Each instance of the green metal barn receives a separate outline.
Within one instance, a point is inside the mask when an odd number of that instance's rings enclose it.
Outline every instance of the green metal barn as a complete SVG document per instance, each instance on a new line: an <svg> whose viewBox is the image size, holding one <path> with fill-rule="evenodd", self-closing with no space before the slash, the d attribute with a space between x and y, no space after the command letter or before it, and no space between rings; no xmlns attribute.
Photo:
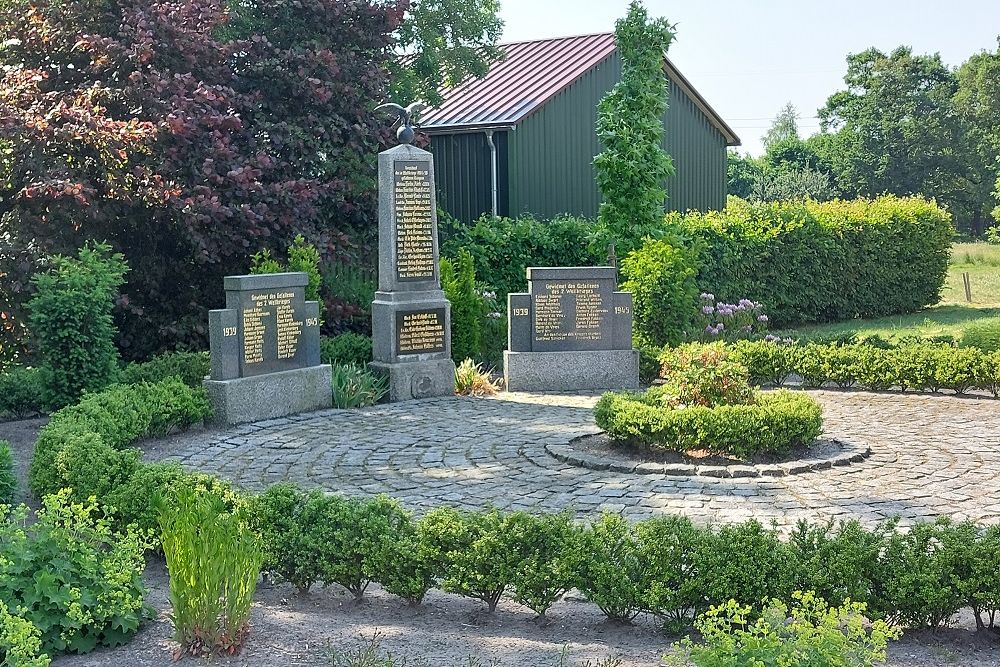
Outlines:
<svg viewBox="0 0 1000 667"><path fill-rule="evenodd" d="M591 161L601 150L595 130L597 104L619 79L622 65L611 33L503 44L506 60L493 64L485 78L469 80L445 92L443 104L421 114L421 130L431 136L430 149L434 153L439 205L461 221L469 222L488 212L508 217L529 213L543 219L566 213L589 217L597 216L600 198ZM673 159L677 173L667 181L668 210L706 210L723 208L726 197L726 147L740 145L739 138L666 57L663 65L669 84L669 108L664 118L666 130L663 145Z"/></svg>

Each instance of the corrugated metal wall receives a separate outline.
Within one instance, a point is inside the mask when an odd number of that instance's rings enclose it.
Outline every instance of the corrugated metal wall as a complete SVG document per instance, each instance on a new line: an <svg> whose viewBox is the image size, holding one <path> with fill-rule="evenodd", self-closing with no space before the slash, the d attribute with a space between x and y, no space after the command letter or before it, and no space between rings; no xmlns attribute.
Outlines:
<svg viewBox="0 0 1000 667"><path fill-rule="evenodd" d="M596 105L620 78L621 60L615 52L521 123L515 130L494 135L500 151L500 215L532 214L544 220L562 214L596 217L600 201L592 161L601 148L596 135ZM688 96L671 82L663 146L672 157L677 173L667 181L668 210L707 210L723 208L726 200L726 140ZM491 209L490 154L483 132L433 136L430 148L435 157L440 206L462 221L472 221Z"/></svg>

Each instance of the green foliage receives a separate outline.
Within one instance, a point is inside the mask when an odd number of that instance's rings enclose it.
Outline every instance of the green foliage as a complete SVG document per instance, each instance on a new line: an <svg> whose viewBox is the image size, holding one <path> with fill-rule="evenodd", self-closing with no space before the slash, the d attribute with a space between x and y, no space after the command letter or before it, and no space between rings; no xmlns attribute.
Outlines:
<svg viewBox="0 0 1000 667"><path fill-rule="evenodd" d="M159 517L163 549L168 570L174 639L180 643L183 651L192 655L233 654L239 651L248 636L250 611L262 559L261 549L257 538L227 506L223 498L182 484L172 496L160 498Z"/></svg>
<svg viewBox="0 0 1000 667"><path fill-rule="evenodd" d="M17 490L17 480L14 470L12 453L9 441L0 440L0 505L10 505L13 503L15 494Z"/></svg>
<svg viewBox="0 0 1000 667"><path fill-rule="evenodd" d="M575 525L569 511L556 514L529 515L520 513L517 521L511 521L517 551L520 558L512 584L515 600L531 609L544 619L548 608L570 589L579 585L580 563L586 559L587 555L583 548L582 531Z"/></svg>
<svg viewBox="0 0 1000 667"><path fill-rule="evenodd" d="M1000 349L1000 318L990 318L974 322L966 326L962 334L960 345L964 347L974 347L986 352L994 352Z"/></svg>
<svg viewBox="0 0 1000 667"><path fill-rule="evenodd" d="M390 81L390 99L405 104L419 100L434 106L441 105L441 90L454 87L469 77L479 78L485 75L491 63L503 58L503 51L496 45L503 32L503 22L499 15L499 2L495 0L422 0L412 4L396 35L396 47L399 53L413 54L412 57L398 57L389 61Z"/></svg>
<svg viewBox="0 0 1000 667"><path fill-rule="evenodd" d="M465 512L447 508L437 508L428 513L421 522L429 547L438 555L443 590L480 600L487 604L489 612L493 612L504 592L518 580L521 565L518 535L528 516L519 512L503 514L495 509L477 513Z"/></svg>
<svg viewBox="0 0 1000 667"><path fill-rule="evenodd" d="M323 337L320 341L320 358L322 363L336 365L353 364L359 366L366 366L373 359L372 346L372 339L368 336L351 332L347 332L333 337Z"/></svg>
<svg viewBox="0 0 1000 667"><path fill-rule="evenodd" d="M960 591L965 595L968 605L973 609L978 629L988 628L995 629L1000 611L1000 579L997 575L1000 570L1000 526L993 526L980 533L972 550L968 555L969 561L967 570L957 584Z"/></svg>
<svg viewBox="0 0 1000 667"><path fill-rule="evenodd" d="M309 495L291 483L281 483L270 486L261 494L249 498L244 509L248 526L252 532L260 537L263 555L262 569L281 580L289 582L301 592L306 592L320 580L319 563L309 550L315 542L309 536L316 526L305 521L304 509L309 500Z"/></svg>
<svg viewBox="0 0 1000 667"><path fill-rule="evenodd" d="M452 357L456 364L467 358L478 358L482 345L482 329L486 314L484 301L476 288L476 277L474 261L471 253L465 248L459 249L454 259L441 258L440 263L441 286L451 306L451 335Z"/></svg>
<svg viewBox="0 0 1000 667"><path fill-rule="evenodd" d="M625 257L621 264L623 282L622 289L632 293L635 334L639 344L653 346L676 345L682 342L694 321L699 293L695 278L698 270L695 254L666 240L648 240L642 247Z"/></svg>
<svg viewBox="0 0 1000 667"><path fill-rule="evenodd" d="M949 215L933 203L917 198L884 197L874 200L815 202L752 203L731 199L725 211L668 215L667 225L698 253L698 286L729 303L745 297L764 304L775 327L793 323L830 321L913 312L938 301L947 271L952 231ZM642 318L637 310L637 326L642 326ZM629 277L642 283L642 274ZM656 276L644 279L655 283Z"/></svg>
<svg viewBox="0 0 1000 667"><path fill-rule="evenodd" d="M856 519L835 525L831 522L826 524L811 524L801 519L789 539L789 545L798 563L800 577L796 588L814 591L819 597L833 604L842 604L849 600L865 603L871 609L884 581L880 566L882 551L892 524L883 524L872 531L865 530Z"/></svg>
<svg viewBox="0 0 1000 667"><path fill-rule="evenodd" d="M178 377L187 385L194 388L201 387L204 379L210 372L210 361L208 353L202 352L170 352L158 356L146 362L128 364L119 375L118 382L125 384L156 383L171 377Z"/></svg>
<svg viewBox="0 0 1000 667"><path fill-rule="evenodd" d="M643 5L636 0L630 3L627 16L616 22L615 39L622 63L621 79L598 104L596 132L603 150L594 160L598 187L602 195L598 221L619 244L619 252L623 254L638 246L642 238L662 221L666 196L664 181L675 172L671 159L661 147L664 134L663 118L667 110L668 92L663 59L675 35L673 26L663 19L650 20Z"/></svg>
<svg viewBox="0 0 1000 667"><path fill-rule="evenodd" d="M899 638L901 632L878 620L867 629L865 618L865 605L847 601L841 607L830 607L813 593L796 591L792 596L794 602L791 607L775 598L763 609L758 611L732 600L712 608L695 623L704 643L695 644L688 638L674 646L679 655L670 657L668 664L702 667L778 667L789 665L800 667L826 667L830 666L873 667L885 660L888 641Z"/></svg>
<svg viewBox="0 0 1000 667"><path fill-rule="evenodd" d="M527 289L526 267L589 266L604 262L606 249L591 250L591 242L595 235L595 225L590 221L578 218L562 217L547 221L540 221L528 216L513 219L485 216L471 225L455 227L442 245L442 255L455 257L461 248L472 254L476 274L492 288L500 302L505 304L509 293L523 292Z"/></svg>
<svg viewBox="0 0 1000 667"><path fill-rule="evenodd" d="M766 382L781 386L791 373L799 375L806 386L819 387L830 381L842 387L854 386L879 391L891 389L939 391L943 389L964 393L972 389L991 391L996 395L1000 387L1000 352L985 352L977 347L956 347L947 343L905 341L895 346L869 339L860 343L808 343L804 345L794 345L771 341L741 341L730 346L730 357L747 368L752 382Z"/></svg>
<svg viewBox="0 0 1000 667"><path fill-rule="evenodd" d="M0 522L0 602L39 629L43 650L50 654L70 652L87 653L99 646L114 647L123 644L136 633L141 622L151 611L143 603L144 591L141 576L144 566L145 541L134 532L113 534L107 521L99 518L100 511L92 501L82 504L70 503L68 491L45 497L35 523L26 525L27 508L23 506L15 509Z"/></svg>
<svg viewBox="0 0 1000 667"><path fill-rule="evenodd" d="M822 428L821 406L809 395L783 390L758 394L752 404L722 405L715 407L689 406L682 409L670 407L661 388L653 388L642 394L608 392L600 399L594 410L596 423L614 439L649 448L683 452L694 449L703 449L716 453L745 457L760 453L780 454L795 446L808 445L818 437Z"/></svg>
<svg viewBox="0 0 1000 667"><path fill-rule="evenodd" d="M584 552L591 556L582 562L579 583L580 590L612 620L627 624L638 615L652 599L647 597L644 586L651 564L643 555L636 526L620 515L604 513L599 520L588 525L583 535Z"/></svg>
<svg viewBox="0 0 1000 667"><path fill-rule="evenodd" d="M36 292L29 305L31 316L29 325L33 341L44 368L45 402L56 408L72 403L85 391L99 391L113 382L118 372L118 353L114 342L116 331L112 317L117 291L124 280L128 267L122 254L114 254L108 244L89 244L80 249L78 258L54 256L49 271L36 274L32 279Z"/></svg>
<svg viewBox="0 0 1000 667"><path fill-rule="evenodd" d="M13 367L0 374L0 417L8 417L16 419L24 418L32 414L44 411L45 407L44 397L46 392L44 384L44 378L41 369Z"/></svg>
<svg viewBox="0 0 1000 667"><path fill-rule="evenodd" d="M338 263L327 263L320 268L323 274L323 293L328 295L329 315L335 318L335 325L355 327L362 331L370 330L370 310L377 288L377 272L369 267Z"/></svg>
<svg viewBox="0 0 1000 667"><path fill-rule="evenodd" d="M386 376L378 375L374 373L366 367L353 364L334 365L332 372L332 390L334 407L344 409L350 409L370 406L379 402L388 393L388 380Z"/></svg>
<svg viewBox="0 0 1000 667"><path fill-rule="evenodd" d="M460 395L479 396L493 395L499 390L498 381L494 381L491 372L484 370L481 364L476 364L470 359L466 359L456 366L455 377L455 392Z"/></svg>
<svg viewBox="0 0 1000 667"><path fill-rule="evenodd" d="M98 393L86 395L78 404L64 408L53 414L48 424L40 431L29 471L30 488L38 498L68 486L64 474L68 468L59 465L59 456L66 447L74 443L79 454L88 447L95 452L104 451L101 465L115 461L114 469L120 471L123 465L121 459L108 454L108 450L121 450L142 437L162 435L202 421L210 415L211 409L203 388L190 388L175 377L155 384L117 385ZM89 471L73 471L77 481L83 478L104 480L102 484L122 482L108 471L99 470L96 461ZM74 488L74 498L86 499L92 491L84 488ZM121 456L135 458L134 454L118 451Z"/></svg>
<svg viewBox="0 0 1000 667"><path fill-rule="evenodd" d="M319 302L320 318L322 322L324 307L324 303L319 291L323 281L319 266L320 260L320 253L313 244L307 243L304 236L300 234L295 236L287 251L287 262L283 264L271 255L270 250L265 248L252 256L251 261L251 274L268 274L288 272L299 272L306 273L308 277L308 283L305 288L305 300Z"/></svg>
<svg viewBox="0 0 1000 667"><path fill-rule="evenodd" d="M660 361L660 357L663 352L663 348L640 344L642 343L638 341L634 341L634 347L639 351L639 369L640 381L645 384L650 384L659 377L662 365Z"/></svg>
<svg viewBox="0 0 1000 667"><path fill-rule="evenodd" d="M42 653L40 630L19 615L12 615L4 603L0 601L0 664L11 667L48 667L50 660L46 654Z"/></svg>
<svg viewBox="0 0 1000 667"><path fill-rule="evenodd" d="M666 621L669 627L675 629L693 617L694 610L701 605L699 585L703 582L696 576L695 562L702 547L704 531L695 527L686 516L666 516L649 519L636 524L635 533L639 551L648 568L641 589L642 609Z"/></svg>
<svg viewBox="0 0 1000 667"><path fill-rule="evenodd" d="M415 523L410 515L401 512L396 514L397 520L391 523L387 539L383 540L371 558L371 570L379 583L389 592L405 599L411 604L420 604L429 590L437 584L442 561L440 552L435 544L433 528L434 523L422 519Z"/></svg>
<svg viewBox="0 0 1000 667"><path fill-rule="evenodd" d="M756 398L749 382L749 375L746 368L730 358L724 345L716 343L707 345L689 345L665 349L660 358L662 365L660 376L664 381L663 385L655 390L662 404L675 408L681 406L701 406L710 408L721 405L751 404Z"/></svg>

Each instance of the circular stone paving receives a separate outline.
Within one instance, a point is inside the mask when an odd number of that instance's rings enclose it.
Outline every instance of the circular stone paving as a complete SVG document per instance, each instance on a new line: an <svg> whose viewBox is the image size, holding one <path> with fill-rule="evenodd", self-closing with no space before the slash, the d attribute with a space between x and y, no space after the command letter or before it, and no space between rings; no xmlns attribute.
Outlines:
<svg viewBox="0 0 1000 667"><path fill-rule="evenodd" d="M868 524L897 515L904 523L946 515L989 523L1000 523L1000 402L990 399L917 394L811 391L824 407L824 438L865 443L871 448L870 457L861 462L818 470L803 475L724 478L591 470L557 460L545 450L598 431L591 414L598 396L509 393L486 399L452 397L402 403L350 411L334 410L177 438L157 449L190 468L217 473L242 487L255 490L283 479L344 494L389 494L416 511L441 504L476 509L491 504L500 508L548 511L570 508L585 516L608 509L636 519L664 513L683 513L698 521L739 522L751 517L789 527L802 517L813 521L855 517Z"/></svg>

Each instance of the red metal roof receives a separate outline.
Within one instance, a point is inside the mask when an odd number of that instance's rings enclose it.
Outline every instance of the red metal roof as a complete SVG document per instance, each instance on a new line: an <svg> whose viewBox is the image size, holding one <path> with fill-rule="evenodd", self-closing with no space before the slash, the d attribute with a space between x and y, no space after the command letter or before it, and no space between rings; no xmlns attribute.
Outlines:
<svg viewBox="0 0 1000 667"><path fill-rule="evenodd" d="M614 51L616 47L612 33L520 42L500 45L507 57L502 61L493 63L485 77L469 79L453 88L443 91L444 101L441 106L423 111L420 116L421 129L428 131L441 127L488 126L507 126L514 125L545 103Z"/></svg>
<svg viewBox="0 0 1000 667"><path fill-rule="evenodd" d="M613 33L600 33L590 35L508 43L499 46L507 56L504 60L492 64L485 77L471 78L453 88L442 91L444 101L440 106L423 111L419 117L421 129L431 134L445 132L515 126L615 51L616 47ZM740 140L733 131L667 58L664 69L668 77L687 94L725 137L729 145L740 145Z"/></svg>

